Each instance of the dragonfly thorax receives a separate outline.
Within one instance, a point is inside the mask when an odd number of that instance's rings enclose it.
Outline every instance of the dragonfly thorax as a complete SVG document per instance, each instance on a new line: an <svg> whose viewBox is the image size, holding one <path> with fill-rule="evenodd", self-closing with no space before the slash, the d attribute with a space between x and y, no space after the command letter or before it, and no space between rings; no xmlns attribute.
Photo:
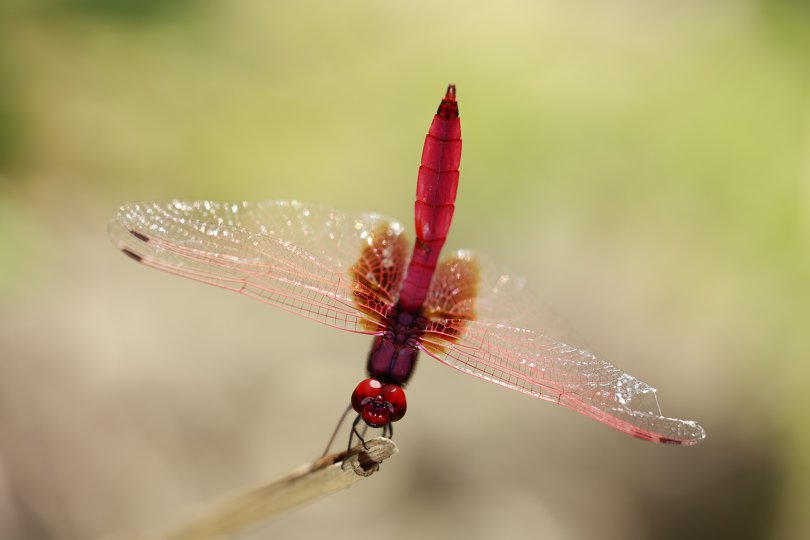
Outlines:
<svg viewBox="0 0 810 540"><path fill-rule="evenodd" d="M369 376L386 384L404 385L411 376L418 356L418 338L424 330L426 323L424 317L400 311L392 315L388 330L375 338L368 357L367 368Z"/></svg>

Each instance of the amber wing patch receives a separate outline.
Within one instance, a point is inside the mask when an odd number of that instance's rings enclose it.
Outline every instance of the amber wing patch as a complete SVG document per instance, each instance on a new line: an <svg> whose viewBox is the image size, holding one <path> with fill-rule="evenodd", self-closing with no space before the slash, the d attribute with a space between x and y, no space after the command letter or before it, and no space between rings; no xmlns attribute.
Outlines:
<svg viewBox="0 0 810 540"><path fill-rule="evenodd" d="M349 271L354 283L353 294L354 302L359 310L375 319L380 325L386 325L387 317L397 300L400 287L403 281L408 257L408 242L400 228L386 225L382 225L367 235L360 256Z"/></svg>
<svg viewBox="0 0 810 540"><path fill-rule="evenodd" d="M423 346L433 353L442 352L445 348L442 342L449 343L455 342L463 335L467 321L475 319L475 302L478 291L480 272L477 260L468 252L460 251L441 263L437 268L427 296L423 313L429 322L426 331L430 333L432 338L430 341L423 341Z"/></svg>

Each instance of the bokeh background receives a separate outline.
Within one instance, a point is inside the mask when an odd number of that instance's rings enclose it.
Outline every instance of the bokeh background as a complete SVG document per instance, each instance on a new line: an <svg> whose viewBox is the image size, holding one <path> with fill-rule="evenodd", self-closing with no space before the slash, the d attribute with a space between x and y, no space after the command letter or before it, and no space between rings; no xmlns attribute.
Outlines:
<svg viewBox="0 0 810 540"><path fill-rule="evenodd" d="M799 1L685 1L389 1L5 0L0 8L0 539L79 539L166 522L203 500L264 482L318 455L362 373L370 340L331 330L235 295L146 269L121 256L106 238L105 224L124 201L160 199L298 199L352 211L374 210L409 223L423 137L447 82L458 84L464 142L461 188L448 248L478 248L529 279L536 289L602 356L658 388L667 415L700 420L709 438L697 448L662 447L633 439L570 412L459 374L424 357L409 390L409 414L396 431L401 452L369 481L253 530L249 538L505 538L810 538L810 256L810 3Z"/></svg>

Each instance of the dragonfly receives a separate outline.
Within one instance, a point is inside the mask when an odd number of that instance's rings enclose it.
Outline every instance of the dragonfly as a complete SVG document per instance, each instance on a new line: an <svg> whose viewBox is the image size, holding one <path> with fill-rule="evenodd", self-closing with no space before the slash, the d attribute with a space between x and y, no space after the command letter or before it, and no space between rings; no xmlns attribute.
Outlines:
<svg viewBox="0 0 810 540"><path fill-rule="evenodd" d="M141 264L239 293L334 328L373 337L366 365L367 375L352 392L350 409L358 413L351 430L362 440L356 428L359 422L393 436L392 423L402 419L408 407L404 392L421 352L459 371L521 393L564 406L641 440L676 445L693 445L705 439L705 431L697 422L663 416L654 388L584 349L547 331L547 309L523 279L472 250L458 250L439 260L455 212L462 144L456 87L449 85L425 138L418 174L415 205L415 239L411 248L403 224L375 213L349 214L323 206L295 201L240 202L179 201L129 203L122 206L108 228L113 242L124 254Z"/></svg>

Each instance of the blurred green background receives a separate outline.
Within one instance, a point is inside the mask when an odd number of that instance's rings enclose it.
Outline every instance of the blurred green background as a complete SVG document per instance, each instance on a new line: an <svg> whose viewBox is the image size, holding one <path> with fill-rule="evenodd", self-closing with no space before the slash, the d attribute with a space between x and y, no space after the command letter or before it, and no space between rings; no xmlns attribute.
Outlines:
<svg viewBox="0 0 810 540"><path fill-rule="evenodd" d="M401 453L370 481L255 530L249 538L360 538L376 531L388 538L810 538L810 256L810 3L798 1L473 1L217 2L190 0L6 0L0 8L0 538L78 539L165 522L201 500L268 480L318 455L362 372L370 340L332 331L243 298L146 269L121 256L106 238L105 225L123 201L159 199L300 199L351 211L375 210L409 223L422 140L447 82L457 83L465 145L456 217L447 248L479 248L522 275L601 355L657 388L666 415L700 420L709 436L698 448L661 447L632 439L578 415L466 377L424 358L409 390L409 415L396 430Z"/></svg>

